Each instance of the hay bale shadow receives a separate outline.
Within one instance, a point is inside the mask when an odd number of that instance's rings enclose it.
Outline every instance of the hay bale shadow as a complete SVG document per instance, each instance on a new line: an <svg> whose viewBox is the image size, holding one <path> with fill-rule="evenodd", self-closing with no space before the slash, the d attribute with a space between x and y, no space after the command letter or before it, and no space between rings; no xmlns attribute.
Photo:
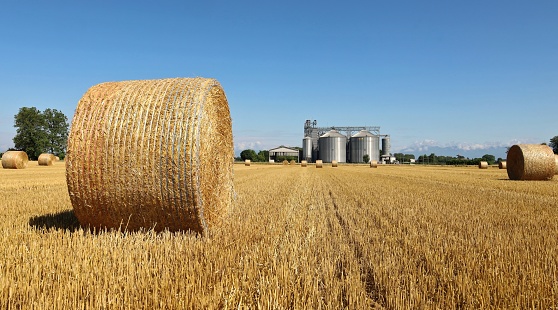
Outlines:
<svg viewBox="0 0 558 310"><path fill-rule="evenodd" d="M54 213L38 216L33 217L29 219L29 225L39 230L43 229L50 230L48 229L67 230L73 232L79 229L80 225L78 220L75 215L73 210L68 210L57 213Z"/></svg>

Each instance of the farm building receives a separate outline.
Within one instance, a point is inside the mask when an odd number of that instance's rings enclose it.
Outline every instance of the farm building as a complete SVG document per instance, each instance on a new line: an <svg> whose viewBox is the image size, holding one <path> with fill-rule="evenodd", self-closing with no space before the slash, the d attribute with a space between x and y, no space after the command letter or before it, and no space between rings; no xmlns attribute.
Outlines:
<svg viewBox="0 0 558 310"><path fill-rule="evenodd" d="M280 157L287 157L285 156L292 157L296 157L298 163L299 161L300 163L299 156L299 151L296 149L289 148L284 146L279 146L279 147L272 149L269 150L269 162L276 162L277 158Z"/></svg>

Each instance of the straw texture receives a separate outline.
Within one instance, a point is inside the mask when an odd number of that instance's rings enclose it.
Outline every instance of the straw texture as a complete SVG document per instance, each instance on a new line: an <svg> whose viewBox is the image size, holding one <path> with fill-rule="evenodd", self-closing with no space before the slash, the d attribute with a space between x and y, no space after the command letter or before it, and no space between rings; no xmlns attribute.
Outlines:
<svg viewBox="0 0 558 310"><path fill-rule="evenodd" d="M28 163L28 155L23 151L8 151L3 154L1 161L2 163L2 167L5 169L23 169L27 167Z"/></svg>
<svg viewBox="0 0 558 310"><path fill-rule="evenodd" d="M133 230L144 228L159 231L167 229L171 231L190 230L207 235L211 228L220 224L233 201L233 145L231 119L228 104L223 89L216 80L200 78L177 78L172 79L114 82L103 83L90 88L79 101L73 120L69 136L66 163L66 176L70 197L75 214L81 224L99 228L119 228Z"/></svg>
<svg viewBox="0 0 558 310"><path fill-rule="evenodd" d="M479 169L488 169L488 162L484 161L480 161L478 165Z"/></svg>
<svg viewBox="0 0 558 310"><path fill-rule="evenodd" d="M507 167L507 162L505 161L500 161L498 166L500 170L501 169L506 169Z"/></svg>
<svg viewBox="0 0 558 310"><path fill-rule="evenodd" d="M507 171L508 175L511 180L548 180L552 179L555 173L556 160L551 148L545 145L531 144L517 144L519 145L514 145L508 150L507 159Z"/></svg>
<svg viewBox="0 0 558 310"><path fill-rule="evenodd" d="M316 160L316 164L315 162L316 168L323 168L323 161L321 160Z"/></svg>
<svg viewBox="0 0 558 310"><path fill-rule="evenodd" d="M301 167L307 167L308 163L307 160L302 160L301 163Z"/></svg>
<svg viewBox="0 0 558 310"><path fill-rule="evenodd" d="M47 153L43 153L39 155L38 160L38 165L45 166L51 166L56 161L56 157L52 154Z"/></svg>
<svg viewBox="0 0 558 310"><path fill-rule="evenodd" d="M378 166L378 164L376 160L372 160L371 162L370 160L370 167L373 168L377 168Z"/></svg>
<svg viewBox="0 0 558 310"><path fill-rule="evenodd" d="M558 174L558 155L555 154L555 175Z"/></svg>

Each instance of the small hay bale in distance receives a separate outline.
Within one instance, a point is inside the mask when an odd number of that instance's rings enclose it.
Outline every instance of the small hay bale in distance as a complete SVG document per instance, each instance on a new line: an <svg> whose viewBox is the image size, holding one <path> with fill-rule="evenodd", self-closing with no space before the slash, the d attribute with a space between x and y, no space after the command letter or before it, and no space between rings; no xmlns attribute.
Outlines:
<svg viewBox="0 0 558 310"><path fill-rule="evenodd" d="M245 159L245 160L244 164L245 162L245 166L250 166L251 164L251 160L249 159Z"/></svg>
<svg viewBox="0 0 558 310"><path fill-rule="evenodd" d="M5 169L23 169L27 167L28 163L28 156L26 152L22 151L8 151L3 154L1 161L2 163L2 167Z"/></svg>
<svg viewBox="0 0 558 310"><path fill-rule="evenodd" d="M500 161L498 165L499 169L506 169L507 165L507 162L505 161Z"/></svg>
<svg viewBox="0 0 558 310"><path fill-rule="evenodd" d="M511 146L508 152L506 161L508 166L506 167L508 176L511 180L551 180L556 172L556 157L550 147L546 145L530 144L519 144Z"/></svg>
<svg viewBox="0 0 558 310"><path fill-rule="evenodd" d="M301 163L301 167L307 167L308 163L307 160L302 160Z"/></svg>
<svg viewBox="0 0 558 310"><path fill-rule="evenodd" d="M289 164L288 159L287 161L286 159L282 161L283 166L284 165L288 165Z"/></svg>
<svg viewBox="0 0 558 310"><path fill-rule="evenodd" d="M316 160L316 164L315 162L316 168L323 168L323 161L321 160Z"/></svg>
<svg viewBox="0 0 558 310"><path fill-rule="evenodd" d="M332 160L332 167L338 167L338 161L336 160Z"/></svg>
<svg viewBox="0 0 558 310"><path fill-rule="evenodd" d="M480 161L482 162L479 162L478 167L480 169L488 169L488 162L484 161Z"/></svg>
<svg viewBox="0 0 558 310"><path fill-rule="evenodd" d="M174 78L176 79L142 80L104 83L91 87L83 96L78 103L69 134L66 162L66 176L70 198L76 216L82 225L101 229L110 228L131 230L150 229L157 231L192 231L207 235L212 228L221 224L233 201L233 141L231 119L226 96L218 80L202 78Z"/></svg>
<svg viewBox="0 0 558 310"><path fill-rule="evenodd" d="M371 162L370 160L370 168L377 168L378 166L378 162L376 160L372 160Z"/></svg>
<svg viewBox="0 0 558 310"><path fill-rule="evenodd" d="M47 153L43 153L39 155L38 160L38 165L43 166L51 166L56 160L55 156L53 154Z"/></svg>
<svg viewBox="0 0 558 310"><path fill-rule="evenodd" d="M295 165L296 163L296 161L294 160L290 160L289 164L291 165Z"/></svg>

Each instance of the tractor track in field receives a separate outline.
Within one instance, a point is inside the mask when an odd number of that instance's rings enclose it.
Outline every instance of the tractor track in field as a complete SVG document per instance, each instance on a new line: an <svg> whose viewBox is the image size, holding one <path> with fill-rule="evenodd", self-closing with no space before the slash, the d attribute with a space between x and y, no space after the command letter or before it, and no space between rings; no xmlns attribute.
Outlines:
<svg viewBox="0 0 558 310"><path fill-rule="evenodd" d="M373 269L369 265L365 264L365 259L363 252L362 245L356 241L351 233L349 225L340 212L336 199L332 191L329 189L329 195L331 199L333 206L336 218L342 228L344 234L352 248L354 254L358 260L361 276L361 280L364 285L366 293L376 306L385 307L385 290L376 282Z"/></svg>

